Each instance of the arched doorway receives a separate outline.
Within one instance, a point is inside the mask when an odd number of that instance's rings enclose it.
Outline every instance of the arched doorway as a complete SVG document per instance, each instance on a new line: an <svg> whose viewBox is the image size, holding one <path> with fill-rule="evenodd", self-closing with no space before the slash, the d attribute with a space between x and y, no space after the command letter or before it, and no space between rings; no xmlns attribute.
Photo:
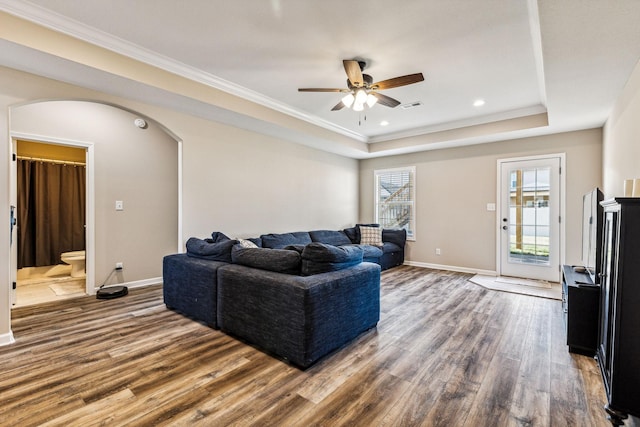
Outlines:
<svg viewBox="0 0 640 427"><path fill-rule="evenodd" d="M174 252L181 247L181 140L155 120L125 108L100 102L73 100L47 100L11 106L10 123L11 144L19 139L82 148L87 152L86 263L86 294L92 294L113 271L116 263L122 263L124 268L115 279L132 287L155 283L161 280L161 259L163 254ZM16 192L13 159L12 164L11 205L15 206ZM12 248L12 275L16 273L16 259ZM115 202L119 202L123 209L116 209Z"/></svg>

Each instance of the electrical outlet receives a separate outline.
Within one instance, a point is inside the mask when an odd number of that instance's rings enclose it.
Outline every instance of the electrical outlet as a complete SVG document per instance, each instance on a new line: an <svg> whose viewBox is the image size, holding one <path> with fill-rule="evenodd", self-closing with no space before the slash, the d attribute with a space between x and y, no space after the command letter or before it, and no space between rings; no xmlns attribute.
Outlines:
<svg viewBox="0 0 640 427"><path fill-rule="evenodd" d="M115 265L115 269L118 270L122 270L123 268L123 262L117 262Z"/></svg>
<svg viewBox="0 0 640 427"><path fill-rule="evenodd" d="M118 201L115 202L115 207L116 211L123 211L124 209L123 205L123 201L118 200Z"/></svg>
<svg viewBox="0 0 640 427"><path fill-rule="evenodd" d="M441 250L440 248L436 248L435 250L435 254L437 255L441 255Z"/></svg>

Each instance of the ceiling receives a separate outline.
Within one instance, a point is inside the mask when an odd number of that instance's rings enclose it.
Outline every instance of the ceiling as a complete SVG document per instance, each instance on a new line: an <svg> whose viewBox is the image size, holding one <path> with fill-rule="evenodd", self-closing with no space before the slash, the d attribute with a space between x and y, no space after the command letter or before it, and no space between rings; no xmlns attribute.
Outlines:
<svg viewBox="0 0 640 427"><path fill-rule="evenodd" d="M640 56L640 1L552 0L442 0L438 1L326 0L191 0L185 3L174 0L35 0L27 1L0 0L1 10L191 78L197 77L205 83L367 145L367 150L353 153L335 148L328 150L361 158L601 127ZM249 124L236 114L136 85L113 76L93 76L94 70L7 43L0 43L0 64L115 94L134 93L139 99L180 110L211 111L214 119L301 141L306 136L272 128L257 122ZM347 88L342 59L363 59L375 81L422 71L426 81L381 92L402 102L394 109L377 104L361 113L348 109L330 111L343 95L336 93L298 93L298 87ZM479 98L486 102L480 108L472 104ZM412 109L403 105L421 103Z"/></svg>

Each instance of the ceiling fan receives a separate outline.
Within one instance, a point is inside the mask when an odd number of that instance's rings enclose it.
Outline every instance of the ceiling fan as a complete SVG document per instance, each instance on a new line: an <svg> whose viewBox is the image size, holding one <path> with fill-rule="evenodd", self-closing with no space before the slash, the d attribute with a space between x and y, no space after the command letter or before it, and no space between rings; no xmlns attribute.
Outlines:
<svg viewBox="0 0 640 427"><path fill-rule="evenodd" d="M349 60L343 60L343 64L348 78L347 83L348 88L344 89L324 88L299 88L298 92L338 92L347 94L339 103L332 108L332 111L337 111L345 107L351 107L356 111L363 111L365 104L370 108L376 103L392 108L400 104L400 101L380 93L377 91L413 84L424 80L422 73L412 74L393 78L373 83L373 79L370 75L362 73L366 65L365 61Z"/></svg>

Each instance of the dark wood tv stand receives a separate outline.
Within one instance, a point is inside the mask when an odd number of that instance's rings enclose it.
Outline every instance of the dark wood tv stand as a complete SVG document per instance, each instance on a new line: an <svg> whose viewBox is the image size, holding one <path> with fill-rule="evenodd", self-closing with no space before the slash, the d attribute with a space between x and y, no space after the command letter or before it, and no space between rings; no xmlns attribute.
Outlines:
<svg viewBox="0 0 640 427"><path fill-rule="evenodd" d="M562 302L567 338L567 343L570 352L577 353L593 357L596 353L598 340L599 318L599 307L600 289L598 285L594 285L589 275L585 272L577 272L574 266L564 265L562 269Z"/></svg>

